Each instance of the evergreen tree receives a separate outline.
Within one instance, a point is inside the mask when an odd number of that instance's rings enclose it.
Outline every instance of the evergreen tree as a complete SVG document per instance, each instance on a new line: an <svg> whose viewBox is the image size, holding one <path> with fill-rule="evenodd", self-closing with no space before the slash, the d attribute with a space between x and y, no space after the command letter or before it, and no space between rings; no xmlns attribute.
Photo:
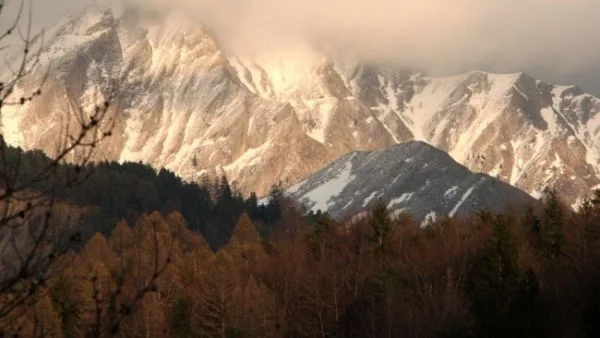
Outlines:
<svg viewBox="0 0 600 338"><path fill-rule="evenodd" d="M177 176L173 173L163 168L158 173L156 180L156 185L160 200L160 204L164 205L168 203L170 198L176 191L178 186L180 186L180 181Z"/></svg>
<svg viewBox="0 0 600 338"><path fill-rule="evenodd" d="M280 184L272 186L269 196L269 204L266 206L264 218L267 224L273 226L279 219L281 217L285 199L284 194L284 190Z"/></svg>
<svg viewBox="0 0 600 338"><path fill-rule="evenodd" d="M523 273L518 266L518 253L516 244L510 233L507 220L501 216L493 216L487 212L480 216L483 222L493 225L493 235L475 262L472 268L467 292L471 297L473 304L473 312L477 319L477 336L486 337L537 337L539 326L537 322L538 316L537 304L539 295L539 287L535 275L531 272Z"/></svg>
<svg viewBox="0 0 600 338"><path fill-rule="evenodd" d="M249 197L245 202L245 209L251 219L255 220L258 216L258 200L256 194L257 193L252 192Z"/></svg>
<svg viewBox="0 0 600 338"><path fill-rule="evenodd" d="M387 248L387 243L388 237L391 231L391 227L392 223L387 207L383 201L379 200L375 206L373 210L371 219L370 224L370 231L369 240L374 244L376 252L384 252Z"/></svg>
<svg viewBox="0 0 600 338"><path fill-rule="evenodd" d="M220 180L218 188L218 200L222 201L225 203L229 203L233 198L233 193L230 186L228 181L225 175L223 175Z"/></svg>
<svg viewBox="0 0 600 338"><path fill-rule="evenodd" d="M521 218L520 224L524 230L527 239L533 247L539 247L540 245L541 222L540 218L536 215L532 206L528 206L525 210L524 214Z"/></svg>
<svg viewBox="0 0 600 338"><path fill-rule="evenodd" d="M312 252L317 258L321 258L324 254L324 252L328 245L332 245L330 242L334 240L334 236L337 228L337 224L334 219L330 217L328 213L322 213L317 216L313 225L312 230L308 238L309 246Z"/></svg>
<svg viewBox="0 0 600 338"><path fill-rule="evenodd" d="M541 222L538 216L536 215L535 214L532 206L528 206L525 211L525 213L522 219L522 225L532 233L538 235L540 235L539 234L541 230Z"/></svg>
<svg viewBox="0 0 600 338"><path fill-rule="evenodd" d="M555 190L551 190L548 194L541 225L540 237L543 253L548 257L553 258L558 256L561 252L565 242L565 238L563 226L564 226L564 218L562 206L559 200Z"/></svg>

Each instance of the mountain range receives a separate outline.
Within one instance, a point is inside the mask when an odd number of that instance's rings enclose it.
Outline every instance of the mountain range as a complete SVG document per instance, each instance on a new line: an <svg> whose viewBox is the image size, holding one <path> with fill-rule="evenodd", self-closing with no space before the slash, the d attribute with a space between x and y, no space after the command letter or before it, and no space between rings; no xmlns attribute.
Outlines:
<svg viewBox="0 0 600 338"><path fill-rule="evenodd" d="M495 74L477 71L450 77L436 78L419 73L340 59L306 46L249 58L228 55L207 27L176 13L160 15L130 9L117 19L109 9L94 7L77 16L66 19L46 34L50 37L42 52L40 63L16 88L14 96L27 96L43 82L42 96L21 106L5 106L0 117L0 129L8 143L27 149L41 149L52 155L60 144L60 138L77 117L111 96L112 136L96 151L96 159L144 162L156 168L166 167L187 180L197 181L225 174L232 184L246 194L252 191L264 196L275 183L291 187L333 162L333 167L366 160L372 170L394 170L403 157L395 157L404 148L393 145L418 140L440 149L471 171L486 175L471 175L462 166L450 180L435 189L449 189L458 184L456 198L463 196L481 180L491 184L491 176L539 198L547 188L555 187L567 204L574 205L600 183L600 100L575 86L561 86L534 79L526 74ZM419 151L421 171L436 175L434 168L443 156L436 150ZM423 147L423 143L409 143L405 147ZM386 149L390 150L371 153L358 152ZM449 209L458 201L447 200Z"/></svg>

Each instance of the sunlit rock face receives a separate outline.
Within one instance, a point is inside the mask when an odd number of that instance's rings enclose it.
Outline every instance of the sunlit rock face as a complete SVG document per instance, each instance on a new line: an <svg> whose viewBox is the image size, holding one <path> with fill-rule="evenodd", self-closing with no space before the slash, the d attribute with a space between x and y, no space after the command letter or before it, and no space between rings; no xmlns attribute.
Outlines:
<svg viewBox="0 0 600 338"><path fill-rule="evenodd" d="M31 92L48 72L41 97L23 106L3 108L1 119L2 131L9 142L27 149L40 148L52 154L59 147L57 140L73 116L116 91L111 107L115 122L113 136L98 149L96 158L123 161L141 161L158 168L165 167L192 181L223 174L243 192L257 191L259 195L266 193L273 184L293 185L339 157L352 151L380 149L411 140L424 141L447 152L457 161L473 171L489 174L539 197L547 187L556 187L567 202L572 204L600 183L598 172L599 159L600 101L575 87L559 86L536 80L524 74L495 74L476 72L445 78L432 78L419 74L357 63L342 62L305 46L250 58L227 56L210 30L180 14L129 10L117 19L108 9L92 8L82 15L66 21L51 31L38 68L20 84L15 95Z"/></svg>

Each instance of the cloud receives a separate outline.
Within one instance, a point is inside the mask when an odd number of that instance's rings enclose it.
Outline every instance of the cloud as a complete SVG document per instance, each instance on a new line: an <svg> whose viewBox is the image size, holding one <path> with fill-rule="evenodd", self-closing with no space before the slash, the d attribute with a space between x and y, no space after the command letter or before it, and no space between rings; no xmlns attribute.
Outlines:
<svg viewBox="0 0 600 338"><path fill-rule="evenodd" d="M585 73L585 80L600 93L600 80L595 82L589 73L600 74L600 45L597 41L600 7L599 0L51 0L34 0L36 26L50 26L53 21L90 3L123 1L159 5L168 8L183 6L217 34L222 44L230 53L249 54L288 48L308 41L341 54L371 61L387 62L398 66L420 69L435 74L455 73L473 69L479 69L504 72L525 70L551 80L575 82Z"/></svg>
<svg viewBox="0 0 600 338"><path fill-rule="evenodd" d="M507 68L535 67L541 69L552 69L557 72L570 72L595 66L600 58L600 44L596 43L599 21L600 1L593 0L254 0L179 0L192 7L200 19L214 29L228 48L238 52L257 51L289 45L308 39L360 57L425 69L435 72L454 72L462 69L482 67Z"/></svg>
<svg viewBox="0 0 600 338"><path fill-rule="evenodd" d="M29 1L15 0L4 0L6 6L0 14L0 28L4 29L12 23L23 3L23 10L21 20L21 27L25 30L28 22L29 10L31 9L32 20L31 21L33 31L39 31L44 28L48 28L54 25L60 19L70 14L75 13L96 2L96 0L31 0L31 6L29 6Z"/></svg>

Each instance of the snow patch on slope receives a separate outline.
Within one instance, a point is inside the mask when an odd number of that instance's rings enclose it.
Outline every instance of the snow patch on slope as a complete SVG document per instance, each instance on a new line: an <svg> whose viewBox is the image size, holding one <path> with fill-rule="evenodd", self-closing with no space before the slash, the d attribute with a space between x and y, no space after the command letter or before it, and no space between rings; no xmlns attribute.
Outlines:
<svg viewBox="0 0 600 338"><path fill-rule="evenodd" d="M469 101L470 106L479 111L476 118L466 131L461 134L455 147L451 150L450 155L458 161L464 163L466 157L469 153L472 146L476 141L480 137L499 115L503 113L510 90L521 75L522 74L487 74L490 85L490 90L472 95Z"/></svg>
<svg viewBox="0 0 600 338"><path fill-rule="evenodd" d="M387 207L390 209L396 206L404 203L408 201L412 198L413 194L414 193L404 193L398 198L392 199L389 203Z"/></svg>
<svg viewBox="0 0 600 338"><path fill-rule="evenodd" d="M420 226L422 228L426 227L436 222L437 218L437 216L435 211L431 211L426 215L424 219L421 223Z"/></svg>
<svg viewBox="0 0 600 338"><path fill-rule="evenodd" d="M227 172L231 172L237 170L241 170L245 168L257 165L261 162L263 153L271 147L270 142L267 142L259 147L254 148L250 148L233 162L224 168Z"/></svg>
<svg viewBox="0 0 600 338"><path fill-rule="evenodd" d="M428 138L424 133L425 126L442 107L444 103L459 83L463 80L464 76L455 76L446 78L428 79L431 83L415 95L411 101L410 111L404 113L410 121L410 128L416 140L427 140Z"/></svg>
<svg viewBox="0 0 600 338"><path fill-rule="evenodd" d="M448 216L450 217L454 217L454 216L465 202L474 190L476 186L472 186L463 194L461 198L455 206L450 212Z"/></svg>
<svg viewBox="0 0 600 338"><path fill-rule="evenodd" d="M541 108L541 114L543 118L546 122L548 126L548 131L553 135L557 134L558 130L557 118L556 114L552 108L551 107Z"/></svg>
<svg viewBox="0 0 600 338"><path fill-rule="evenodd" d="M303 200L307 200L312 203L311 209L312 211L327 210L329 206L334 205L333 199L340 194L349 183L354 180L354 176L351 174L352 170L351 158L334 178L324 183L313 190L303 195L300 199Z"/></svg>
<svg viewBox="0 0 600 338"><path fill-rule="evenodd" d="M319 142L325 144L325 133L331 117L337 103L337 98L326 98L321 100L308 101L306 102L310 109L316 111L318 115L315 122L315 126L311 130L307 132L307 135Z"/></svg>
<svg viewBox="0 0 600 338"><path fill-rule="evenodd" d="M458 186L453 186L444 193L444 197L447 198L453 198L456 194L458 190Z"/></svg>
<svg viewBox="0 0 600 338"><path fill-rule="evenodd" d="M374 191L364 200L362 206L365 207L380 193L378 191Z"/></svg>

